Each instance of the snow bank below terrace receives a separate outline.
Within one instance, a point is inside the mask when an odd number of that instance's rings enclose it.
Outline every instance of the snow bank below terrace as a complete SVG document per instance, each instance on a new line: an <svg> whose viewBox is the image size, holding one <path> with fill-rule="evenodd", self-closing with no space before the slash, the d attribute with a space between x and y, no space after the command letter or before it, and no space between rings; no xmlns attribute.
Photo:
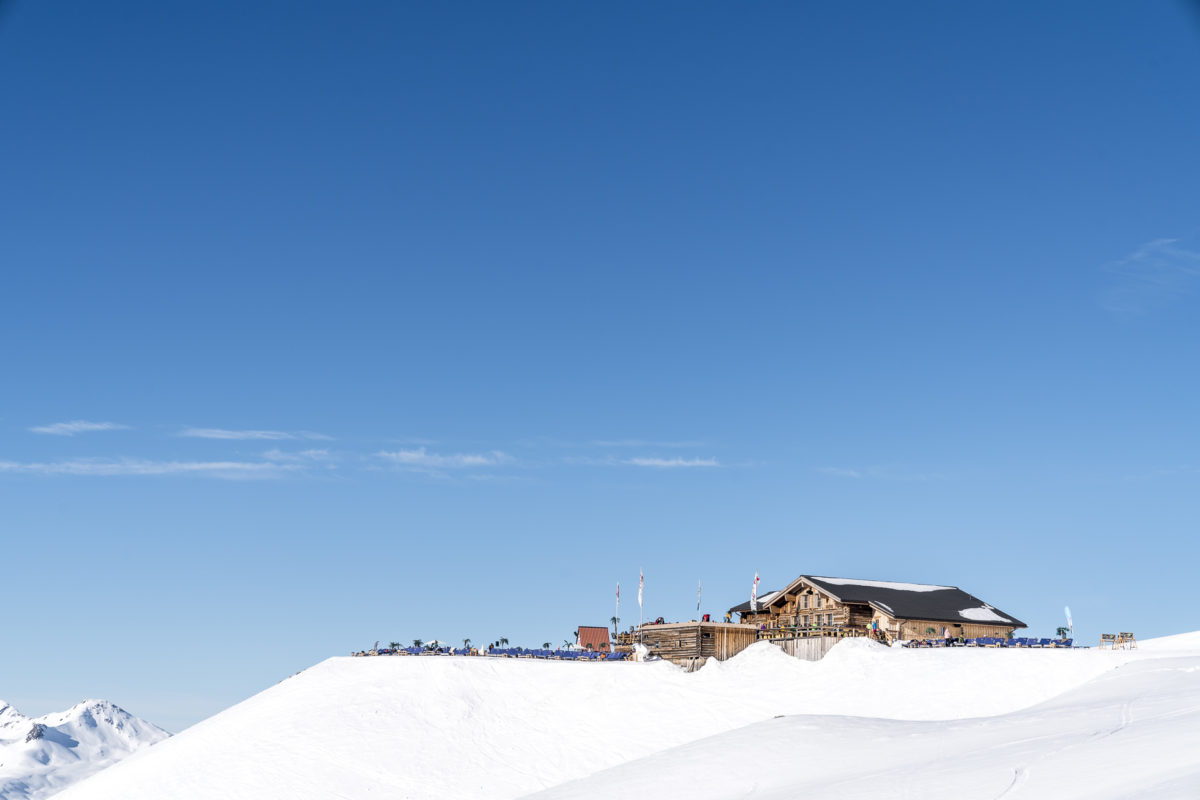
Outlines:
<svg viewBox="0 0 1200 800"><path fill-rule="evenodd" d="M994 799L1121 800L1138 797L1161 799L1200 797L1200 656L1138 661L1033 708L986 719L921 722L838 716L798 716L773 719L680 746L534 795L539 800L578 800L601 797L686 797L692 800L815 798L858 800L901 797L928 800Z"/></svg>
<svg viewBox="0 0 1200 800"><path fill-rule="evenodd" d="M970 649L895 650L862 639L842 641L820 662L801 662L762 642L726 663L712 662L690 675L666 663L586 663L455 657L332 658L315 666L62 793L62 800L255 798L401 797L514 798L543 789L783 715L841 715L868 718L846 723L887 734L891 720L956 720L1014 712L1074 689L1122 664L1154 662L1153 644L1132 652ZM1169 653L1191 645L1181 641ZM1200 641L1194 651L1200 664Z"/></svg>

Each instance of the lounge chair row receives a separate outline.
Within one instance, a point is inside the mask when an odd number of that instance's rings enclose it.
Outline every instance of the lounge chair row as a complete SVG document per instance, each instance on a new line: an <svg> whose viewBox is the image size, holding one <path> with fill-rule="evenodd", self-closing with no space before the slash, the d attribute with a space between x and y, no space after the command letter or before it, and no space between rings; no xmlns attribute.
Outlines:
<svg viewBox="0 0 1200 800"><path fill-rule="evenodd" d="M613 661L624 660L627 654L623 652L614 652L610 653L591 651L554 650L544 649L504 648L487 651L488 655L496 656L570 660L602 660Z"/></svg>
<svg viewBox="0 0 1200 800"><path fill-rule="evenodd" d="M978 637L963 640L953 639L942 639L914 640L904 643L905 647L945 647L950 646L1020 648L1072 648L1074 639L1057 639L1030 637L1019 637L1010 639L998 637Z"/></svg>

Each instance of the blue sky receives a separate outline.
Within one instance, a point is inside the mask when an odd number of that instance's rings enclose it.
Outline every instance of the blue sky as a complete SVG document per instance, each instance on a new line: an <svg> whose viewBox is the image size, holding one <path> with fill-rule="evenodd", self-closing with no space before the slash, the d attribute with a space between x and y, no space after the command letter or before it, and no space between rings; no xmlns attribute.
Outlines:
<svg viewBox="0 0 1200 800"><path fill-rule="evenodd" d="M1200 302L1199 16L1186 4L714 4L136 3L14 2L0 10L0 239L3 400L0 404L0 526L6 606L0 697L34 714L100 695L176 731L322 658L395 638L559 643L580 624L605 624L620 580L624 623L635 621L638 568L647 572L646 616L691 617L698 578L710 613L745 600L756 569L769 589L803 573L956 584L1052 634L1069 602L1082 639L1125 628L1145 636L1189 630L1200 494L1196 351Z"/></svg>

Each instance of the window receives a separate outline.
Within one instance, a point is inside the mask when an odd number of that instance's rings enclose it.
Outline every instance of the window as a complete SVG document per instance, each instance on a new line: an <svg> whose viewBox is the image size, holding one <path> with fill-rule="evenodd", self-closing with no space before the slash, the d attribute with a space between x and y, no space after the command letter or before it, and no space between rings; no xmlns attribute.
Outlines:
<svg viewBox="0 0 1200 800"><path fill-rule="evenodd" d="M834 614L830 613L826 615L826 624L830 626L834 625L833 624L833 615Z"/></svg>
<svg viewBox="0 0 1200 800"><path fill-rule="evenodd" d="M803 602L802 606L805 610L809 608L809 598L806 594L802 599Z"/></svg>
<svg viewBox="0 0 1200 800"><path fill-rule="evenodd" d="M823 596L818 595L817 598L817 602L816 607L818 608L822 608L824 604L823 601L824 600Z"/></svg>

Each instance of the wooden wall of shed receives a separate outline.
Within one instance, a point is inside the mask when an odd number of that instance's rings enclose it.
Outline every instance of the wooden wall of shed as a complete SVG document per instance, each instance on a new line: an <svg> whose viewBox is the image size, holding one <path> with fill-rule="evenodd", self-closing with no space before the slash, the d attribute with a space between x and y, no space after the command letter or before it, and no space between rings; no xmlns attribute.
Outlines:
<svg viewBox="0 0 1200 800"><path fill-rule="evenodd" d="M641 628L641 640L651 653L676 663L683 664L693 659L715 658L720 661L727 660L757 640L757 631L751 628L735 625L695 623L697 624L648 625Z"/></svg>
<svg viewBox="0 0 1200 800"><path fill-rule="evenodd" d="M749 629L720 625L702 627L701 636L702 649L700 654L704 657L713 657L720 661L729 659L757 641L757 631Z"/></svg>

